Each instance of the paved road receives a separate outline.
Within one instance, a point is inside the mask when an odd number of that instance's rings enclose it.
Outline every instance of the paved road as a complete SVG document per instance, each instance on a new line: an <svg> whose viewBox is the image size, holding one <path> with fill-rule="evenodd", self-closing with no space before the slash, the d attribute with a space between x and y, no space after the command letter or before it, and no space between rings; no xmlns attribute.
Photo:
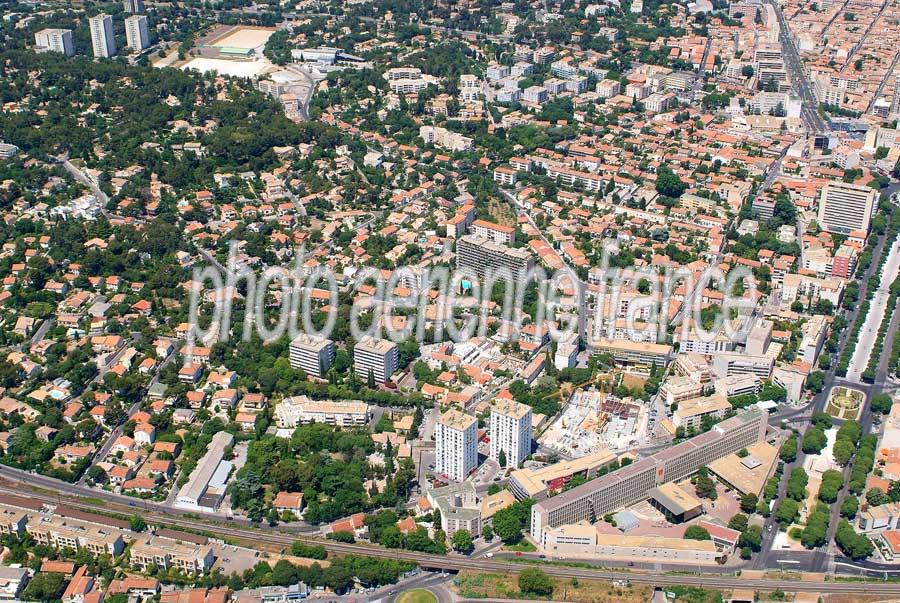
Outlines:
<svg viewBox="0 0 900 603"><path fill-rule="evenodd" d="M830 129L817 112L818 101L808 80L797 50L790 35L790 30L780 7L776 2L769 0L770 4L774 7L780 26L779 39L783 52L785 66L790 75L792 86L802 100L801 118L807 129L815 133L820 133Z"/></svg>
<svg viewBox="0 0 900 603"><path fill-rule="evenodd" d="M761 569L766 568L793 569L807 571L826 571L831 561L830 555L823 551L781 551L773 548L774 540L778 532L778 527L773 515L765 521L762 549L754 561L754 567ZM864 386L848 382L837 377L835 373L837 362L832 362L832 368L825 372L824 386L822 392L815 396L811 404L802 409L795 409L775 416L793 422L796 418L804 421L795 425L802 435L805 430L805 420L815 412L824 410L830 389L837 385L846 385L863 390L867 396L882 391L887 377L885 371L879 371L875 384ZM873 259L865 273L856 277L861 286L860 295L865 296L869 278L878 269L881 256L885 252L887 237L882 234L873 254ZM843 496L841 495L838 501L831 506L832 513L830 526L829 543L833 537L833 532L839 521L839 511ZM803 466L806 456L798 446L797 458L794 463L785 463L784 475L789 475L793 468ZM849 312L843 311L848 325L852 325L858 316L860 305L856 304ZM777 500L781 500L786 496L787 478L780 481ZM842 338L841 347L832 357L837 360L848 339ZM863 433L868 433L868 426L863 422ZM884 341L892 341L892 336L890 332ZM861 418L871 420L871 413Z"/></svg>
<svg viewBox="0 0 900 603"><path fill-rule="evenodd" d="M876 341L878 332L886 312L890 294L890 288L900 272L900 237L892 244L880 276L879 286L872 298L865 324L859 333L857 342L847 374L847 380L853 382L860 383L862 379L862 374L866 370ZM884 340L883 345L890 345L891 340Z"/></svg>

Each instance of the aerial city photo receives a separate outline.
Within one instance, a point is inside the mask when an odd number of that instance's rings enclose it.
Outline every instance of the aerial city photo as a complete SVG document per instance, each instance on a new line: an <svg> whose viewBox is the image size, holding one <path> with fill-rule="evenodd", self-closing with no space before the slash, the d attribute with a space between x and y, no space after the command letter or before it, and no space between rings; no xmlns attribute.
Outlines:
<svg viewBox="0 0 900 603"><path fill-rule="evenodd" d="M0 0L0 602L55 603L433 603L554 601L577 603L860 603L900 601L900 0Z"/></svg>

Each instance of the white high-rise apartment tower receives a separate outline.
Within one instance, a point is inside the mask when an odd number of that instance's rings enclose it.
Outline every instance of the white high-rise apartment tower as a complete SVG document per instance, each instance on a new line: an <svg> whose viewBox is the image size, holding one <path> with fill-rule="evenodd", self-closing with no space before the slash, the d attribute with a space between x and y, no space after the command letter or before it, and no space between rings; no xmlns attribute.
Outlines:
<svg viewBox="0 0 900 603"><path fill-rule="evenodd" d="M397 369L399 365L399 350L397 345L391 341L371 338L364 338L357 342L353 350L354 370L357 376L364 381L368 379L370 371L376 384L388 382L391 376Z"/></svg>
<svg viewBox="0 0 900 603"><path fill-rule="evenodd" d="M106 14L100 14L89 19L89 23L92 41L93 53L95 58L109 58L117 55L117 49L113 26L113 20L111 16Z"/></svg>
<svg viewBox="0 0 900 603"><path fill-rule="evenodd" d="M144 4L143 0L124 0L123 3L125 12L133 15L142 14L144 11Z"/></svg>
<svg viewBox="0 0 900 603"><path fill-rule="evenodd" d="M58 52L68 56L73 56L75 52L73 42L72 31L67 29L44 29L35 33L35 52Z"/></svg>
<svg viewBox="0 0 900 603"><path fill-rule="evenodd" d="M452 409L443 414L435 426L435 472L439 474L445 474L450 480L463 482L467 477L477 466L477 419L472 416Z"/></svg>
<svg viewBox="0 0 900 603"><path fill-rule="evenodd" d="M490 424L490 457L499 461L502 450L506 461L505 466L514 468L520 465L530 453L532 440L532 410L529 406L510 400L500 400L491 407Z"/></svg>
<svg viewBox="0 0 900 603"><path fill-rule="evenodd" d="M322 379L331 367L335 357L335 349L333 341L325 338L301 334L291 342L289 350L291 368L301 368L309 375Z"/></svg>
<svg viewBox="0 0 900 603"><path fill-rule="evenodd" d="M150 41L148 19L145 15L136 15L128 16L125 20L125 28L128 47L137 51L141 51L149 47Z"/></svg>

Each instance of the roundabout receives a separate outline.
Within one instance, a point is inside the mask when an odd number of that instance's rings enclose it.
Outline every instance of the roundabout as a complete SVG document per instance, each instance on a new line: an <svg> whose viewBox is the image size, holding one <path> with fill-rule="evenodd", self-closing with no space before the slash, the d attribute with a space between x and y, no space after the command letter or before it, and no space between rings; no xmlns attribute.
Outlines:
<svg viewBox="0 0 900 603"><path fill-rule="evenodd" d="M437 597L429 590L422 588L416 588L400 593L396 599L396 603L437 603L438 601Z"/></svg>

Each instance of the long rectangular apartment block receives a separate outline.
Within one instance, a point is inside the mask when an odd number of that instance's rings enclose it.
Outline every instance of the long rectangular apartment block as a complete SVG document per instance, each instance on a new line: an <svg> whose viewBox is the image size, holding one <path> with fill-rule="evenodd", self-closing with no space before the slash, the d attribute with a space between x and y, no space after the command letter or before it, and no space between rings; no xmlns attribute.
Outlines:
<svg viewBox="0 0 900 603"><path fill-rule="evenodd" d="M765 439L768 415L754 407L715 426L709 431L570 490L537 503L532 508L530 533L539 542L543 529L586 521L595 522L606 514L646 499L650 490L663 484L685 478L711 462Z"/></svg>

